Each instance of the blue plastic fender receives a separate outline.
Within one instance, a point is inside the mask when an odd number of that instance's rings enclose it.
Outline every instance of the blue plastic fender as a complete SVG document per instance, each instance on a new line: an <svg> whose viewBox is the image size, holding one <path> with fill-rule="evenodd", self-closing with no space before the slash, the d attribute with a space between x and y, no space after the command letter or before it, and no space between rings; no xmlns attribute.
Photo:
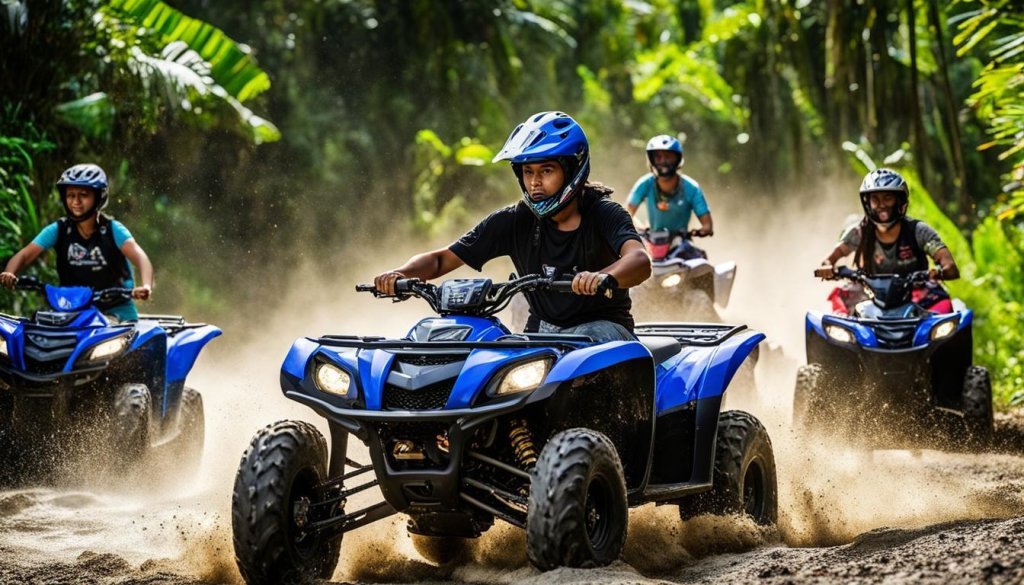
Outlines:
<svg viewBox="0 0 1024 585"><path fill-rule="evenodd" d="M547 355L555 359L556 355L552 350L544 348L506 350L484 349L473 350L466 361L460 374L455 383L445 408L450 409L470 407L474 399L480 394L484 392L489 385L489 381L500 369L514 364L521 363Z"/></svg>
<svg viewBox="0 0 1024 585"><path fill-rule="evenodd" d="M0 318L0 333L6 341L8 354L12 364L15 368L24 371L26 367L24 360L24 331L23 322L11 320L4 318Z"/></svg>
<svg viewBox="0 0 1024 585"><path fill-rule="evenodd" d="M131 345L130 349L135 350L154 338L166 334L165 330L154 321L149 321L144 320L133 323L137 334Z"/></svg>
<svg viewBox="0 0 1024 585"><path fill-rule="evenodd" d="M128 333L131 327L126 327L115 326L109 328L80 330L75 332L77 339L77 346L66 362L63 371L68 372L72 371L76 362L82 355L86 354L102 342Z"/></svg>
<svg viewBox="0 0 1024 585"><path fill-rule="evenodd" d="M650 352L644 345L636 341L612 341L578 349L568 353L552 367L544 383L546 385L552 385L597 372L627 361L642 358L652 359Z"/></svg>
<svg viewBox="0 0 1024 585"><path fill-rule="evenodd" d="M382 395L387 376L396 354L381 350L362 350L358 356L360 380L361 387L365 401L366 410L382 410Z"/></svg>
<svg viewBox="0 0 1024 585"><path fill-rule="evenodd" d="M310 357L321 345L304 337L300 337L294 341L285 357L282 366L282 371L300 380L305 377L306 365Z"/></svg>
<svg viewBox="0 0 1024 585"><path fill-rule="evenodd" d="M209 324L201 327L185 329L173 336L168 337L166 376L167 384L183 381L193 366L201 349L213 338L221 335L222 331L216 327Z"/></svg>
<svg viewBox="0 0 1024 585"><path fill-rule="evenodd" d="M966 310L962 312L929 315L921 322L915 332L913 343L914 347L918 347L928 345L932 342L931 338L931 334L934 328L940 324L947 321L953 321L957 323L956 331L958 332L971 325L973 314L973 310Z"/></svg>
<svg viewBox="0 0 1024 585"><path fill-rule="evenodd" d="M700 399L722 395L738 369L760 342L766 338L765 334L758 332L750 332L731 337L719 345L710 362L703 378L697 391L697 398Z"/></svg>

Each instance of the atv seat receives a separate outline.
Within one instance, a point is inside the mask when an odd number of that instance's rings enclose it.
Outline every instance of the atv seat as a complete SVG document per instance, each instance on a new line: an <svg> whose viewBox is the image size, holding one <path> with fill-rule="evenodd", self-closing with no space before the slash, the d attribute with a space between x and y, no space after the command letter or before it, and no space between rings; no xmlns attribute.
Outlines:
<svg viewBox="0 0 1024 585"><path fill-rule="evenodd" d="M680 352L682 348L681 343L673 337L663 336L654 336L644 335L637 338L651 353L654 359L655 364L659 364Z"/></svg>

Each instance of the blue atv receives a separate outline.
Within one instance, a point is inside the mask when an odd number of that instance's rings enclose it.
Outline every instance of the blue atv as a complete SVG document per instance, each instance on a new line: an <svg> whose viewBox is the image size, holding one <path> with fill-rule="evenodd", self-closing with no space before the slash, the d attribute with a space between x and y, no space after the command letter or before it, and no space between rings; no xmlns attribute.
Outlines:
<svg viewBox="0 0 1024 585"><path fill-rule="evenodd" d="M628 507L652 502L678 505L683 519L702 513L745 513L764 525L777 521L776 471L770 438L760 422L744 411L719 412L724 392L738 366L765 336L737 325L645 324L635 328L639 340L596 343L589 337L563 334L512 334L495 316L517 293L545 290L570 293L572 284L530 275L497 284L488 279L451 279L437 286L410 279L396 281L396 301L419 296L440 316L421 319L404 338L333 336L297 339L284 359L280 383L285 396L308 406L328 420L329 443L311 423L280 421L258 432L243 455L234 484L232 519L235 556L247 584L298 582L332 576L344 533L399 512L406 514L414 545L427 559L440 565L462 557L468 540L482 535L497 518L526 530L528 559L539 569L603 566L619 558L626 538ZM384 501L356 510L345 509L350 496L372 487L379 487ZM362 465L347 457L350 434L367 445L371 463ZM361 285L356 289L382 296L373 286ZM372 479L355 479L372 471Z"/></svg>
<svg viewBox="0 0 1024 585"><path fill-rule="evenodd" d="M812 432L831 429L878 448L941 446L978 448L984 446L993 434L992 384L987 369L972 364L972 312L956 300L952 313L931 313L912 301L912 291L928 282L928 272L920 271L905 275L871 274L841 266L834 275L862 285L869 298L858 303L850 317L809 312L806 317L806 348L808 364L798 369L794 398L794 425Z"/></svg>
<svg viewBox="0 0 1024 585"><path fill-rule="evenodd" d="M52 310L39 310L30 319L0 314L0 459L10 482L32 477L61 476L63 464L82 457L92 460L101 455L119 469L127 469L143 460L150 450L161 443L171 443L184 467L196 467L201 456L204 438L203 404L199 393L183 384L201 349L222 331L212 325L187 323L179 316L142 316L138 322L112 323L99 309L127 301L132 290L119 287L95 291L87 287L59 287L41 284L32 277L21 277L16 287L44 293Z"/></svg>

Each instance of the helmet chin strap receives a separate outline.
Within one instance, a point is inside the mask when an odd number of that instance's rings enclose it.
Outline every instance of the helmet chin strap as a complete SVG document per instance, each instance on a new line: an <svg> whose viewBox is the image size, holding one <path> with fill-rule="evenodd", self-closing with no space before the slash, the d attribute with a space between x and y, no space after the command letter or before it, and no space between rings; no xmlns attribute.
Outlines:
<svg viewBox="0 0 1024 585"><path fill-rule="evenodd" d="M88 211L79 216L74 215L69 208L65 205L66 210L66 214L69 219L78 224L82 223L98 215L98 210L95 205Z"/></svg>
<svg viewBox="0 0 1024 585"><path fill-rule="evenodd" d="M671 177L676 174L676 170L678 167L673 168L671 165L652 165L651 167L655 174L659 177L666 178Z"/></svg>

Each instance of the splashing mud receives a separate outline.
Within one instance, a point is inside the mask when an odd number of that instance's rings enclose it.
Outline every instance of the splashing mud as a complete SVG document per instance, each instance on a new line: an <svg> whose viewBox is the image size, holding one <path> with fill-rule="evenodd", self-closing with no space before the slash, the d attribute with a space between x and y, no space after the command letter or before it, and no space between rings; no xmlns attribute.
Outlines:
<svg viewBox="0 0 1024 585"><path fill-rule="evenodd" d="M739 518L701 517L682 523L674 506L645 506L632 511L624 560L602 569L538 572L526 561L524 532L500 522L468 548L466 561L441 568L421 559L405 531L405 520L399 515L346 534L335 579L362 582L442 582L562 584L577 583L649 583L695 579L710 582L821 575L850 578L865 568L887 575L874 551L912 546L916 539L940 540L947 531L969 541L977 531L1022 535L1022 525L979 520L1024 513L1024 462L1018 449L1002 454L972 455L898 451L868 452L796 436L789 426L795 368L803 359L803 312L824 306L828 286L814 281L809 274L835 240L838 219L855 210L856 202L837 190L822 189L812 204L797 199L771 203L724 191L719 197L711 188L718 235L704 242L712 261L735 260L739 267L730 306L721 311L724 321L745 323L770 335L754 374L757 389L728 396L728 407L749 410L766 423L775 449L779 476L780 521L777 529L766 530ZM281 395L277 382L281 360L294 337L329 333L398 335L427 310L415 301L396 305L351 292L354 281L367 282L373 273L398 264L425 244L354 263L346 253L345 274L325 275L322 267L296 267L289 296L268 304L256 327L251 323L227 324L224 338L204 352L189 382L203 393L207 420L206 451L196 478L177 478L172 461L165 461L147 482L75 488L34 488L0 493L0 582L25 580L29 575L41 582L118 579L130 583L237 583L230 529L230 495L238 460L255 431L280 419L306 419L327 432L323 419ZM859 569L836 569L841 555L866 557ZM486 275L502 280L509 272L509 263L495 262ZM354 497L350 506L369 504L380 496L371 490ZM353 440L351 457L367 461L364 448ZM964 520L961 524L928 530L927 525ZM793 547L845 545L837 549L787 549ZM903 557L912 575L913 549Z"/></svg>

